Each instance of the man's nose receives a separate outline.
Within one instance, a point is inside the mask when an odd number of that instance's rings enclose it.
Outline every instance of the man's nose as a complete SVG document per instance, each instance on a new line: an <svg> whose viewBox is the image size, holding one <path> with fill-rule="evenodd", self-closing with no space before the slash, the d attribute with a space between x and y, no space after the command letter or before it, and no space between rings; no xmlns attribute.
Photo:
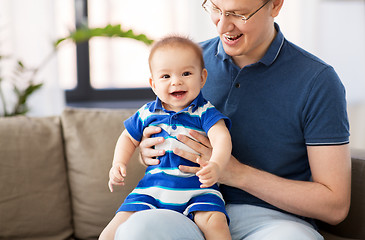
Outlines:
<svg viewBox="0 0 365 240"><path fill-rule="evenodd" d="M233 30L234 29L234 25L231 20L232 16L227 15L223 13L217 21L216 24L217 29L218 33L222 33L221 34L229 32Z"/></svg>

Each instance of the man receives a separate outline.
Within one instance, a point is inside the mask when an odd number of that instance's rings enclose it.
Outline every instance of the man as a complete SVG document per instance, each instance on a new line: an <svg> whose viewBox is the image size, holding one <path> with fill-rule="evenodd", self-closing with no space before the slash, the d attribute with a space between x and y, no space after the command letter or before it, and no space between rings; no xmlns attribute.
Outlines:
<svg viewBox="0 0 365 240"><path fill-rule="evenodd" d="M208 76L203 95L232 120L232 127L231 131L233 148L231 160L220 180L228 214L230 218L230 230L233 239L323 239L316 229L313 219L317 219L333 224L341 222L348 213L350 201L351 172L349 146L349 131L344 88L333 68L314 56L286 40L274 20L279 13L283 4L283 0L208 0L203 3L217 29L219 37L202 43ZM130 239L169 239L204 239L193 223L173 212L146 211L145 215L137 215L119 228L119 237L131 231ZM203 144L200 144L180 135L179 140L194 149L200 156L192 154L176 149L174 153L195 162L199 156L200 162L209 160L211 152L209 140L196 133L190 133ZM147 165L159 164L155 157L165 154L150 147L165 141L160 138L148 138L153 134L161 130L157 128L147 128L144 133L146 139L141 142L141 154ZM180 169L187 172L196 172L200 169L181 166ZM139 232L139 237L132 234Z"/></svg>

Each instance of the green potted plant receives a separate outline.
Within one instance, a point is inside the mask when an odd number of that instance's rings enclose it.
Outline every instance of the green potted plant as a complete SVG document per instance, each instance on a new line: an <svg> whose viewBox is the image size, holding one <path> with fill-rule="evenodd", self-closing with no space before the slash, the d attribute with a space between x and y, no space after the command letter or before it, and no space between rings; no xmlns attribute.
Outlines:
<svg viewBox="0 0 365 240"><path fill-rule="evenodd" d="M28 68L19 60L17 60L17 65L14 70L14 77L11 79L6 79L0 74L0 100L3 111L0 113L0 117L6 117L18 115L25 115L29 110L27 105L27 101L31 95L42 87L43 83L36 80L37 74L39 70L45 67L50 57L52 57L60 47L61 43L67 40L71 40L75 43L85 42L94 37L118 37L135 39L149 45L153 43L153 41L143 34L136 34L131 30L123 31L120 24L114 25L109 24L101 28L96 28L82 27L73 31L66 37L58 39L54 44L54 48L51 54L47 56L45 60L37 67L33 69ZM17 100L14 106L8 100L4 92L3 85L6 80L12 86L13 92ZM0 55L0 61L4 60L6 57Z"/></svg>
<svg viewBox="0 0 365 240"><path fill-rule="evenodd" d="M10 104L5 95L3 88L3 84L5 80L3 76L0 75L0 99L2 106L3 111L0 115L6 117L18 115L22 115L26 114L29 110L27 103L29 96L42 87L43 83L36 83L35 78L39 68L34 69L30 69L26 68L22 62L18 60L15 68L13 73L14 73L12 78L9 82L11 85L16 98L16 102L14 106L10 106ZM4 60L6 57L0 55L0 60Z"/></svg>

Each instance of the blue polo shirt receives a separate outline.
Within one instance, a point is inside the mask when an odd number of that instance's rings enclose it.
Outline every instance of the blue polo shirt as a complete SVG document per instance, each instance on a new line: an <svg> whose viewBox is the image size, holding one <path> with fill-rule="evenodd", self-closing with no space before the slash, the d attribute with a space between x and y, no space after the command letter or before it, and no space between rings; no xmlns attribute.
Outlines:
<svg viewBox="0 0 365 240"><path fill-rule="evenodd" d="M258 62L240 69L224 51L220 38L214 38L201 43L203 50L206 67L208 71L208 79L202 91L206 99L210 101L216 108L231 119L232 123L231 131L233 146L233 156L243 163L288 179L310 181L311 175L306 148L309 145L334 145L345 144L349 142L349 127L346 109L345 89L334 69L329 65L285 39L277 24L275 24L277 35L262 59ZM223 185L221 189L227 203L251 204L276 209L269 204L239 189Z"/></svg>

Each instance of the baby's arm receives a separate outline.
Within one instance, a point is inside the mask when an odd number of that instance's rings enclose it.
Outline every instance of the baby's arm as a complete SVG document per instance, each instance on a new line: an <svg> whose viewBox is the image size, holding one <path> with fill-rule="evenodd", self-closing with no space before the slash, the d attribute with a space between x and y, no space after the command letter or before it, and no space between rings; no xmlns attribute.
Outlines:
<svg viewBox="0 0 365 240"><path fill-rule="evenodd" d="M124 179L126 176L126 167L135 150L139 146L139 142L132 137L130 135L127 130L124 130L118 139L117 143L115 148L113 161L112 166L109 172L109 180L108 185L111 192L113 192L113 185L124 185Z"/></svg>
<svg viewBox="0 0 365 240"><path fill-rule="evenodd" d="M226 126L225 122L221 118L216 124L212 126L208 132L208 137L212 146L212 155L209 161L206 165L202 166L202 169L195 174L199 177L200 182L202 183L201 188L209 187L216 183L229 160L231 156L232 147L231 138L229 131Z"/></svg>

